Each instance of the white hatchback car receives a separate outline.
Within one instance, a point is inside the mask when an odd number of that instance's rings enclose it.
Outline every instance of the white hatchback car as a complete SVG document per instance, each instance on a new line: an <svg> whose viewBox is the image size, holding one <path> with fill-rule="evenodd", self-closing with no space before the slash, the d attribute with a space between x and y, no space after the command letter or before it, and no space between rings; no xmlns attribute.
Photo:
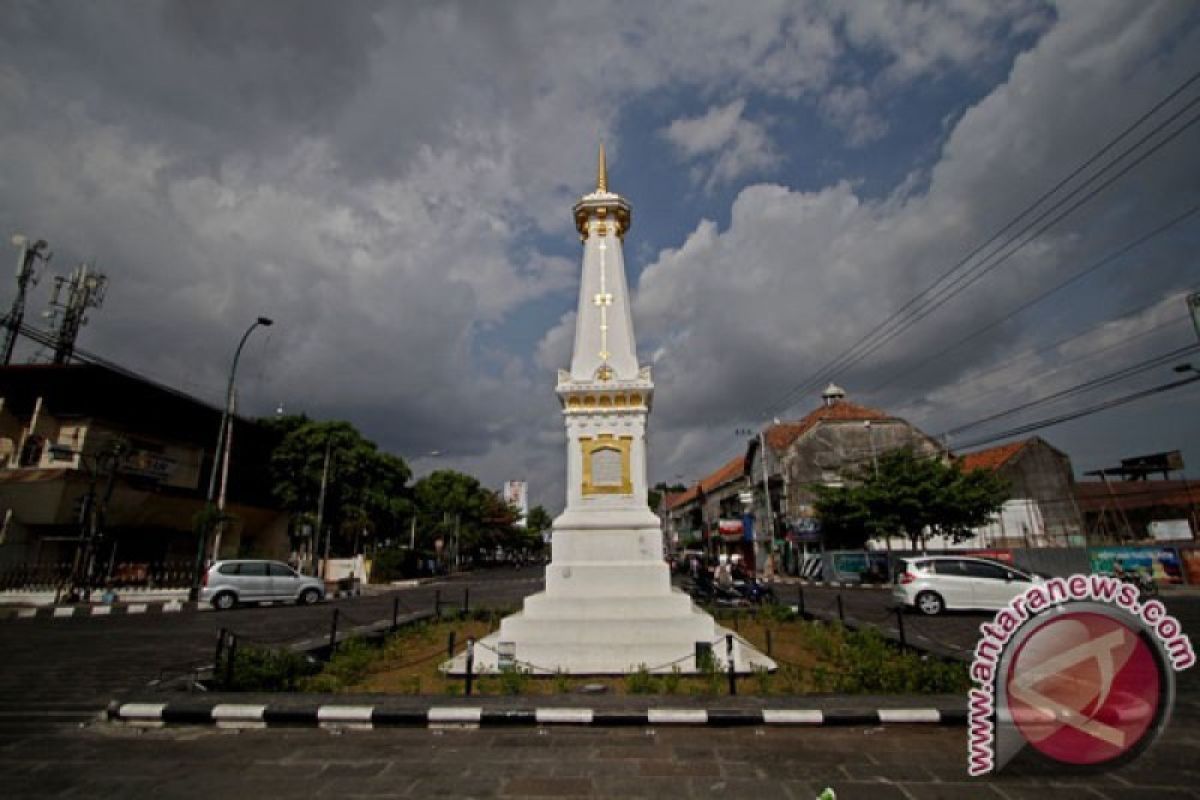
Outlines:
<svg viewBox="0 0 1200 800"><path fill-rule="evenodd" d="M1043 581L1041 576L995 561L980 558L953 556L911 556L900 559L897 564L892 598L900 605L913 608L927 615L936 615L947 609L974 609L995 610L1001 608L1032 585Z"/></svg>

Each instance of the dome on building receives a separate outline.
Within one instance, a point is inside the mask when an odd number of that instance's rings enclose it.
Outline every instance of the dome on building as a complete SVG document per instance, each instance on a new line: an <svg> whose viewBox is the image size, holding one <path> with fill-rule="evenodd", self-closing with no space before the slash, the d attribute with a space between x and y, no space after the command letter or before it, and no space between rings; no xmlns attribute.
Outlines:
<svg viewBox="0 0 1200 800"><path fill-rule="evenodd" d="M845 399L846 393L844 389L831 382L825 389L822 394L823 401L826 406L830 406Z"/></svg>

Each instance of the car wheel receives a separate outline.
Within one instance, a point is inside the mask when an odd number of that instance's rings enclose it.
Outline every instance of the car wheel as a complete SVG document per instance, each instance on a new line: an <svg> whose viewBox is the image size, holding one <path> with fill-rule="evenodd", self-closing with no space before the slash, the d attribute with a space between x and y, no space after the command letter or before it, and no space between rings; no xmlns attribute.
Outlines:
<svg viewBox="0 0 1200 800"><path fill-rule="evenodd" d="M942 613L945 607L942 597L936 593L931 591L922 591L915 599L915 607L922 613L929 616L934 616Z"/></svg>
<svg viewBox="0 0 1200 800"><path fill-rule="evenodd" d="M311 605L317 603L320 596L318 591L314 589L306 589L301 594L299 600L300 604L305 605Z"/></svg>
<svg viewBox="0 0 1200 800"><path fill-rule="evenodd" d="M236 595L231 592L222 592L215 596L212 601L213 607L218 610L227 610L231 609L236 605L237 601Z"/></svg>

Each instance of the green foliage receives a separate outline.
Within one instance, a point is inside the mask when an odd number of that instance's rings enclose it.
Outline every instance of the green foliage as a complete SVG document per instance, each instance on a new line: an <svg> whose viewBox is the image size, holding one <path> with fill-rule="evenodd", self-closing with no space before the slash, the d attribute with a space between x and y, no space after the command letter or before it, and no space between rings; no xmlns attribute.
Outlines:
<svg viewBox="0 0 1200 800"><path fill-rule="evenodd" d="M681 684L682 674L678 666L673 666L670 673L665 674L661 676L662 693L669 695L678 694Z"/></svg>
<svg viewBox="0 0 1200 800"><path fill-rule="evenodd" d="M412 472L403 459L378 450L374 442L366 439L347 421L317 422L302 416L288 416L263 422L281 434L281 440L271 455L272 490L275 497L285 508L297 515L310 513L317 509L327 446L330 454L329 471L325 500L325 522L341 538L343 547L357 535L399 536L406 520L412 516L412 506L406 486Z"/></svg>
<svg viewBox="0 0 1200 800"><path fill-rule="evenodd" d="M814 690L847 693L901 694L906 693L949 693L964 692L970 687L966 664L922 657L912 652L902 652L872 627L850 632L840 625L825 625L818 623L806 623L805 636L810 645L831 667L817 666L809 674Z"/></svg>
<svg viewBox="0 0 1200 800"><path fill-rule="evenodd" d="M319 668L303 656L288 650L245 646L237 648L235 656L232 685L221 687L229 691L269 692L294 690L299 680L316 672Z"/></svg>
<svg viewBox="0 0 1200 800"><path fill-rule="evenodd" d="M909 447L882 453L874 464L846 472L843 486L813 485L816 496L814 507L820 519L827 546L855 549L863 546L870 538L897 533L907 536L915 550L926 532L944 535L957 542L971 535L971 529L987 523L1009 497L1009 486L993 472L982 470L963 473L956 463L945 463L941 458L919 455Z"/></svg>
<svg viewBox="0 0 1200 800"><path fill-rule="evenodd" d="M553 683L555 694L566 694L570 692L571 688L571 682L570 675L560 669L555 672L553 678Z"/></svg>
<svg viewBox="0 0 1200 800"><path fill-rule="evenodd" d="M771 693L772 681L773 677L769 670L763 667L753 667L753 676L757 689L757 693L761 695L767 695Z"/></svg>
<svg viewBox="0 0 1200 800"><path fill-rule="evenodd" d="M530 673L519 666L512 666L501 669L497 676L498 689L501 694L514 696L522 694L526 691Z"/></svg>
<svg viewBox="0 0 1200 800"><path fill-rule="evenodd" d="M649 672L646 664L641 664L636 671L629 673L625 679L626 690L631 694L660 694L660 684L658 679Z"/></svg>
<svg viewBox="0 0 1200 800"><path fill-rule="evenodd" d="M413 487L413 495L419 510L419 547L432 548L436 539L441 539L448 553L456 542L460 554L481 556L493 552L498 547L510 552L528 550L531 536L527 529L517 527L518 512L503 501L499 494L482 486L476 478L453 470L439 470L419 480Z"/></svg>

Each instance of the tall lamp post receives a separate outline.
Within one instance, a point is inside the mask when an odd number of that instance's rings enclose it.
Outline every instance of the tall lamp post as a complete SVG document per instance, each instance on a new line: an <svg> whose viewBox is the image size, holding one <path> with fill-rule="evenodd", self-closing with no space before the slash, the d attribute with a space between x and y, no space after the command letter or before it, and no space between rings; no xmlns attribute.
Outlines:
<svg viewBox="0 0 1200 800"><path fill-rule="evenodd" d="M198 535L197 552L193 570L192 583L188 598L194 602L198 599L204 556L214 505L214 500L217 483L216 477L223 461L225 449L228 445L227 428L229 424L234 391L236 371L242 350L252 332L259 326L267 327L273 325L273 320L260 316L246 330L238 344L231 364L220 427L212 465L206 499L204 520Z"/></svg>

